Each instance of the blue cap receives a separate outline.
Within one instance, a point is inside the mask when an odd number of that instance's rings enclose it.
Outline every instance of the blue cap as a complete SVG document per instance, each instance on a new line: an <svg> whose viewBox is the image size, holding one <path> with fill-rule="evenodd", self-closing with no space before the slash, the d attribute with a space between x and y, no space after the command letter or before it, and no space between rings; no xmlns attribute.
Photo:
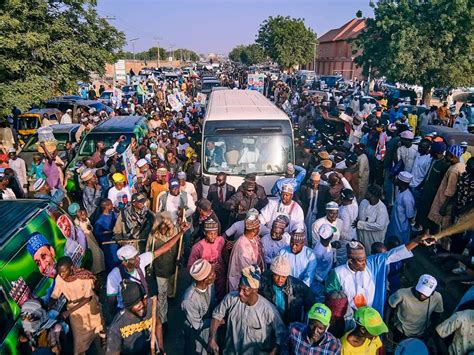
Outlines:
<svg viewBox="0 0 474 355"><path fill-rule="evenodd" d="M68 211L71 216L76 216L78 211L79 211L80 207L81 206L77 203L73 203L68 207Z"/></svg>
<svg viewBox="0 0 474 355"><path fill-rule="evenodd" d="M177 179L171 179L169 182L169 186L170 190L174 188L179 188L179 183Z"/></svg>
<svg viewBox="0 0 474 355"><path fill-rule="evenodd" d="M26 246L27 250L32 257L34 257L35 253L42 247L46 245L50 245L50 244L42 234L38 233L33 233L28 240Z"/></svg>

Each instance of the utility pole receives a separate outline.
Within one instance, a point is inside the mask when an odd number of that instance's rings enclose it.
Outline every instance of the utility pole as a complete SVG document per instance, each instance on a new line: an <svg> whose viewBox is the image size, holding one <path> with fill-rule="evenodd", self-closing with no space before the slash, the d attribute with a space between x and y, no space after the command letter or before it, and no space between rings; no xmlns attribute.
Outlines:
<svg viewBox="0 0 474 355"><path fill-rule="evenodd" d="M160 52L159 41L163 38L159 37L154 37L154 38L157 42L157 68L159 68L160 64Z"/></svg>
<svg viewBox="0 0 474 355"><path fill-rule="evenodd" d="M316 74L316 54L317 42L315 42L314 45L313 61L313 70Z"/></svg>
<svg viewBox="0 0 474 355"><path fill-rule="evenodd" d="M135 49L134 45L135 41L136 41L140 38L132 38L134 39L130 39L129 42L133 43L132 44L133 60L135 60Z"/></svg>

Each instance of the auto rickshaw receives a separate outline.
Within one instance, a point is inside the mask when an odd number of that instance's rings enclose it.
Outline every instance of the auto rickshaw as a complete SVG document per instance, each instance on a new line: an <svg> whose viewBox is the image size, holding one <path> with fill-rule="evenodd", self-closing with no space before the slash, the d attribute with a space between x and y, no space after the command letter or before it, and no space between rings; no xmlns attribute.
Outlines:
<svg viewBox="0 0 474 355"><path fill-rule="evenodd" d="M21 146L26 142L28 138L36 133L38 128L42 126L43 115L48 115L49 120L56 121L59 123L63 113L59 110L54 108L45 108L43 109L33 109L29 111L18 116L18 129L17 129L19 136Z"/></svg>

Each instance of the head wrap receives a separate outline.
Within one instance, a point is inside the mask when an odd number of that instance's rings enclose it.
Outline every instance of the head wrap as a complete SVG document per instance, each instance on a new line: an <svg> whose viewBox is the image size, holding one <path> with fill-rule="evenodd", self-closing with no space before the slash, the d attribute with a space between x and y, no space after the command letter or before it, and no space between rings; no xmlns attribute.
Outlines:
<svg viewBox="0 0 474 355"><path fill-rule="evenodd" d="M450 153L459 158L463 153L463 150L461 146L457 145L451 145L448 150Z"/></svg>
<svg viewBox="0 0 474 355"><path fill-rule="evenodd" d="M258 289L260 285L261 273L261 272L258 266L254 266L252 265L244 268L241 275L240 284L244 285L253 289Z"/></svg>
<svg viewBox="0 0 474 355"><path fill-rule="evenodd" d="M45 246L49 246L50 244L47 240L42 234L38 233L33 233L29 238L26 245L26 248L29 254L30 254L33 258L35 254L41 247Z"/></svg>
<svg viewBox="0 0 474 355"><path fill-rule="evenodd" d="M291 266L289 261L287 257L283 255L277 255L272 261L270 269L274 274L285 277L289 276L291 273Z"/></svg>
<svg viewBox="0 0 474 355"><path fill-rule="evenodd" d="M357 241L351 241L346 245L347 251L347 257L350 258L361 258L366 257L366 253L363 244Z"/></svg>
<svg viewBox="0 0 474 355"><path fill-rule="evenodd" d="M203 259L198 259L193 263L191 267L190 272L191 277L197 281L201 281L207 278L212 270L212 266L207 260Z"/></svg>
<svg viewBox="0 0 474 355"><path fill-rule="evenodd" d="M117 250L117 256L120 261L127 261L133 258L139 254L137 249L133 246L131 245L125 245L123 246Z"/></svg>

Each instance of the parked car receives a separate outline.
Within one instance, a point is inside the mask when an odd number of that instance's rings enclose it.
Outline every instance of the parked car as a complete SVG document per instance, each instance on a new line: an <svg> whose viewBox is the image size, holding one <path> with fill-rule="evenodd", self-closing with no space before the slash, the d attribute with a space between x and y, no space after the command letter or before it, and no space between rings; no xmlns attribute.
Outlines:
<svg viewBox="0 0 474 355"><path fill-rule="evenodd" d="M97 111L105 110L109 114L114 111L112 108L97 100L79 100L48 100L45 106L48 108L54 108L58 109L62 112L65 113L67 109L72 109L72 119L73 123L79 123L81 110L88 111L93 108Z"/></svg>
<svg viewBox="0 0 474 355"><path fill-rule="evenodd" d="M80 126L79 124L59 124L50 126L53 130L53 134L57 141L57 147L58 155L61 156L61 153L65 151L65 143L70 140L74 145L76 142L75 134ZM28 171L33 160L33 155L37 153L38 139L38 135L34 134L27 140L25 144L20 151L19 155L25 162Z"/></svg>
<svg viewBox="0 0 474 355"><path fill-rule="evenodd" d="M386 96L388 103L389 106L396 104L403 103L401 102L409 103L412 105L416 105L417 101L417 95L415 91L407 89L391 88L387 92Z"/></svg>
<svg viewBox="0 0 474 355"><path fill-rule="evenodd" d="M340 76L334 75L326 75L320 77L319 80L320 89L333 88L340 88L338 87L344 83L344 79Z"/></svg>

